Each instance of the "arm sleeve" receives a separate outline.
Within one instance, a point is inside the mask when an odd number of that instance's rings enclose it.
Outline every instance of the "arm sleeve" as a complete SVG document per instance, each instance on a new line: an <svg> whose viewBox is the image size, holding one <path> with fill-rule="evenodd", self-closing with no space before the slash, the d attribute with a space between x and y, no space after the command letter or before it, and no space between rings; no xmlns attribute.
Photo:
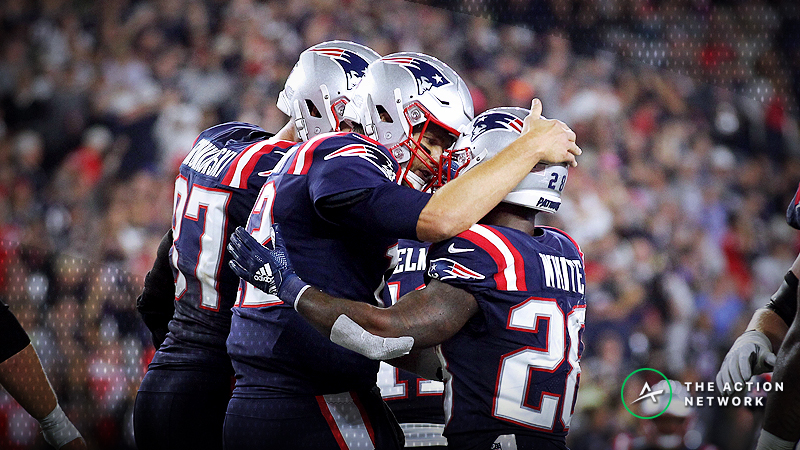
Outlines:
<svg viewBox="0 0 800 450"><path fill-rule="evenodd" d="M27 334L19 322L14 315L4 303L0 302L0 363L4 362L22 350L31 342Z"/></svg>
<svg viewBox="0 0 800 450"><path fill-rule="evenodd" d="M424 193L392 183L383 183L376 187L367 189L358 189L321 198L315 203L318 213L325 219L333 223L365 231L370 233L379 234L405 239L417 239L416 228L419 216L430 198L430 194Z"/></svg>
<svg viewBox="0 0 800 450"><path fill-rule="evenodd" d="M784 278L784 282L772 296L765 307L779 315L788 326L792 325L797 310L798 286L798 279L792 271L788 271Z"/></svg>
<svg viewBox="0 0 800 450"><path fill-rule="evenodd" d="M172 245L172 230L166 233L158 247L156 259L152 268L146 276L143 290L136 302L136 307L146 325L152 334L154 345L158 348L164 340L168 331L168 324L174 312L174 292L175 288L173 275L169 260L169 250Z"/></svg>

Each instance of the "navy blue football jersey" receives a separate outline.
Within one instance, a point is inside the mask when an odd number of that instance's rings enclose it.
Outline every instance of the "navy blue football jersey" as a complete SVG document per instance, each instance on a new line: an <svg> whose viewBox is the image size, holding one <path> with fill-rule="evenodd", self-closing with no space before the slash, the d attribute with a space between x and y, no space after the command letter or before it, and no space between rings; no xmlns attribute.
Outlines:
<svg viewBox="0 0 800 450"><path fill-rule="evenodd" d="M412 440L425 440L425 427L412 431L407 424L444 424L444 414L442 404L443 383L422 378L413 373L396 368L382 361L378 377L378 383L382 396L407 434L407 444ZM393 304L405 294L424 287L424 277L427 267L427 252L430 244L412 240L401 239L398 243L398 262L386 284L382 294L384 302L387 306ZM446 445L442 440L440 426L437 445Z"/></svg>
<svg viewBox="0 0 800 450"><path fill-rule="evenodd" d="M537 436L563 442L569 426L575 402L580 372L581 338L585 315L585 290L583 257L576 243L564 233L552 228L538 228L535 237L507 227L474 225L470 229L449 240L432 245L429 252L427 276L468 291L478 302L479 310L455 336L440 345L438 351L444 367L446 428L445 436L465 443L465 437L509 434Z"/></svg>
<svg viewBox="0 0 800 450"><path fill-rule="evenodd" d="M354 133L332 133L321 135L291 149L264 186L251 214L247 229L262 245L270 239L270 225L278 223L297 275L308 283L332 295L383 306L380 296L384 275L396 253L398 235L387 236L377 232L368 225L343 225L344 219L321 213L319 202L341 194L362 191L373 192L383 188L410 190L395 184L398 164L387 149L375 141ZM234 396L267 398L289 395L320 395L368 388L375 385L378 362L334 344L305 321L292 307L242 281L239 299L235 307L228 348L237 376ZM420 210L410 211L406 204L394 204L390 213L402 217L418 217ZM374 194L364 199L371 212L387 208Z"/></svg>
<svg viewBox="0 0 800 450"><path fill-rule="evenodd" d="M237 294L239 279L228 267L230 256L226 250L229 237L236 227L246 225L252 207L267 176L292 143L281 141L271 144L266 141L271 135L258 126L239 122L230 122L211 127L200 134L182 163L175 183L173 220L172 224L173 240L170 256L175 282L175 310L166 339L154 357L150 367L156 368L175 367L232 373L225 343L230 327L231 310Z"/></svg>

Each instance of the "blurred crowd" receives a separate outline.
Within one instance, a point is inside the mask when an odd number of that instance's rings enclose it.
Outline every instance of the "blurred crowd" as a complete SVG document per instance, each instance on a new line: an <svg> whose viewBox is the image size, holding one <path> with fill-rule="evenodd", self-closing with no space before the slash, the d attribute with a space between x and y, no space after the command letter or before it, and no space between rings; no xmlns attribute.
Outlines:
<svg viewBox="0 0 800 450"><path fill-rule="evenodd" d="M623 449L647 425L626 412L618 394L623 379L636 368L652 367L679 381L712 381L725 352L753 313L774 292L800 249L800 234L786 225L783 214L800 181L800 143L792 89L798 48L774 7L759 5L769 14L743 14L744 0L712 7L704 2L649 2L643 14L624 15L641 3L621 1L599 14L594 1L496 2L497 10L464 14L474 2L429 2L432 6L397 0L382 1L379 8L370 0L263 2L251 0L74 0L6 0L0 3L0 294L30 334L64 409L94 449L133 449L131 417L133 398L154 349L133 306L160 239L170 226L173 181L180 162L201 130L222 121L242 120L276 132L287 120L275 106L276 97L301 50L326 39L354 39L384 54L402 50L424 51L450 64L470 85L477 113L497 105L528 106L534 96L542 98L545 115L568 122L585 153L570 174L561 211L542 220L566 230L581 244L586 260L588 312L580 387L569 443L572 449ZM689 449L708 441L725 450L747 449L759 412L743 408L699 408L691 416ZM0 447L16 450L45 448L35 421L0 391ZM508 8L538 4L552 16L511 15ZM654 26L658 14L683 18L681 26ZM635 48L665 50L656 57L636 58ZM731 41L724 32L727 24L737 31Z"/></svg>

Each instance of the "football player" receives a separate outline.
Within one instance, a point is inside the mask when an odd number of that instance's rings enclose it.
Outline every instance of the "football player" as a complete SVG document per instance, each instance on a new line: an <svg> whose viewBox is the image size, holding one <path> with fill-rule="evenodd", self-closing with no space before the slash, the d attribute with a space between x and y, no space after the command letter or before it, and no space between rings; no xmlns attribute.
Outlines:
<svg viewBox="0 0 800 450"><path fill-rule="evenodd" d="M406 447L423 447L431 450L447 448L447 439L443 436L444 426L443 396L444 387L441 381L427 379L409 371L392 366L385 362L380 362L377 384L381 391L381 395L397 419L404 434ZM407 293L425 287L424 278L426 270L426 257L430 244L415 240L399 239L398 244L398 261L382 292L382 299L385 305L392 305L401 297ZM469 161L470 155L468 149L452 149L442 156L438 179L434 186L438 188L451 179L456 177ZM522 119L514 118L517 126L521 127Z"/></svg>
<svg viewBox="0 0 800 450"><path fill-rule="evenodd" d="M751 377L774 369L772 382L782 382L800 373L800 327L796 318L798 311L798 276L800 272L800 254L785 276L782 284L766 305L755 312L745 332L739 336L725 357L716 379L718 390L731 393L735 388L734 384L747 382ZM796 382L784 383L785 391L778 393L771 393L767 396L764 425L757 444L757 450L770 450L793 449L800 438L800 387ZM787 223L795 229L800 229L800 186L787 210ZM777 358L773 352L773 348L780 348Z"/></svg>
<svg viewBox="0 0 800 450"><path fill-rule="evenodd" d="M266 248L240 228L231 239L232 269L260 289L275 292L287 306L292 306L329 340L372 359L392 359L414 349L435 348L442 365L438 368L446 383L444 407L447 421L445 431L450 449L516 448L520 449L563 448L575 401L580 371L581 333L584 326L585 309L583 257L576 243L561 230L535 226L534 217L538 211L556 212L567 177L567 165L537 164L480 222L457 236L432 245L428 254L427 287L410 292L389 308L379 308L364 302L346 300L312 289L292 268L288 257L299 260L277 231ZM453 186L502 155L498 151L518 137L526 111L514 107L488 111L475 119L457 147L468 146L475 158L465 172L436 193ZM431 374L428 352L407 363L420 373ZM292 325L310 334L300 321ZM537 108L524 121L540 116ZM289 231L288 224L280 223L281 231Z"/></svg>
<svg viewBox="0 0 800 450"><path fill-rule="evenodd" d="M151 331L157 351L140 386L134 409L134 429L137 446L141 449L222 449L222 426L231 390L233 371L225 346L230 327L231 307L236 296L239 280L227 267L224 249L232 229L245 224L266 178L288 148L296 143L279 138L301 140L338 129L344 104L368 65L379 57L373 50L353 42L331 41L313 46L302 53L278 99L278 107L292 118L275 137L258 126L237 122L218 125L202 132L183 162L175 186L172 228L161 242L153 269L148 274L137 307Z"/></svg>
<svg viewBox="0 0 800 450"><path fill-rule="evenodd" d="M397 53L373 62L345 110L345 116L361 125L362 134L339 134L319 137L291 150L264 186L247 228L261 242L268 241L272 222L283 224L287 244L303 277L339 295L376 305L383 274L390 264L398 238L439 241L466 229L492 208L540 160L573 163L580 150L574 143L575 134L562 123L540 118L541 104L527 123L526 132L490 161L430 194L399 186L397 181L424 189L434 181L439 157L472 118L472 104L466 85L455 72L436 58L416 53ZM244 284L234 310L228 348L236 373L236 385L228 410L224 433L226 445L232 448L263 448L273 442L291 448L396 448L395 421L382 412L385 406L375 388L378 363L335 345L318 334L278 297Z"/></svg>
<svg viewBox="0 0 800 450"><path fill-rule="evenodd" d="M77 450L86 449L86 444L78 431L64 413L42 367L41 363L29 337L7 305L0 301L0 372L0 385L40 424L45 441L56 449Z"/></svg>
<svg viewBox="0 0 800 450"><path fill-rule="evenodd" d="M437 380L428 380L413 373L381 362L377 382L383 398L397 419L404 434L406 447L424 447L431 450L446 448L447 442L443 436L444 424L444 413L442 405L443 383ZM398 262L382 293L383 304L390 305L396 303L398 299L407 293L424 287L424 276L426 269L426 256L430 244L412 240L400 239L398 243Z"/></svg>

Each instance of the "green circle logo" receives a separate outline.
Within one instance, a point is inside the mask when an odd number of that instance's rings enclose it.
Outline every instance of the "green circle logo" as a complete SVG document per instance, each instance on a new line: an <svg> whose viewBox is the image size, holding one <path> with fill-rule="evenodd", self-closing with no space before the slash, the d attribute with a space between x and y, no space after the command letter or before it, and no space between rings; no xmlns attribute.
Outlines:
<svg viewBox="0 0 800 450"><path fill-rule="evenodd" d="M667 409L671 403L673 393L671 384L666 376L661 372L655 369L649 368L641 368L630 373L625 379L621 388L621 396L622 402L628 412L635 417L642 419L653 419L663 414ZM669 399L665 407L658 413L652 416L642 416L633 412L625 401L624 394L625 385L632 376L637 373L644 371L649 371L657 373L660 376L666 381L669 388ZM646 398L651 398L655 401L655 396L659 393L664 391L653 392L649 389L649 385L645 382L645 386L643 388L639 398L634 401L633 403L637 402Z"/></svg>

